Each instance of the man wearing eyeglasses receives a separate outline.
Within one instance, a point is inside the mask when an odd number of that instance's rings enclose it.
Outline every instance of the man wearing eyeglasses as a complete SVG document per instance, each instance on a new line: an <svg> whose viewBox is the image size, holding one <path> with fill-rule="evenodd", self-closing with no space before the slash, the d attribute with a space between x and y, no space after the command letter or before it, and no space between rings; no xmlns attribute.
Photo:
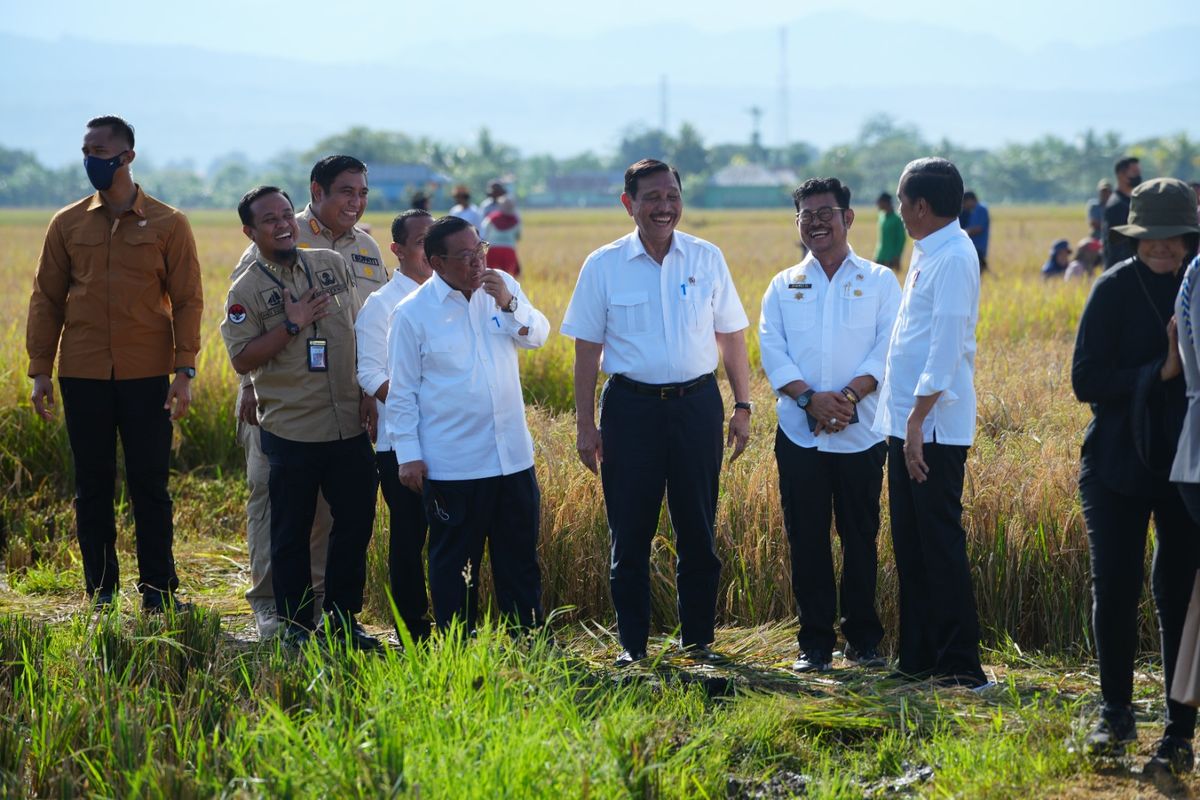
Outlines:
<svg viewBox="0 0 1200 800"><path fill-rule="evenodd" d="M526 422L518 364L518 350L540 348L550 332L549 321L532 305L513 276L485 267L487 247L468 220L448 215L426 229L424 251L435 274L395 308L388 340L390 387L384 411L402 485L423 495L429 524L429 580L436 625L444 630L456 619L472 631L478 618L478 578L484 547L488 544L498 610L510 623L533 629L543 622L537 548L540 514L540 495L534 469L532 440Z"/></svg>
<svg viewBox="0 0 1200 800"><path fill-rule="evenodd" d="M59 211L49 224L30 297L26 334L33 408L46 422L54 418L53 368L56 357L66 428L74 462L76 522L87 594L97 607L112 605L119 586L114 499L117 435L124 451L126 480L134 514L139 577L137 584L145 611L185 610L189 605L174 600L178 582L173 555L172 503L168 487L172 427L189 409L203 306L200 269L192 231L184 214L146 194L134 181L130 167L135 158L133 128L121 117L105 116L88 120L83 139L84 168L97 192Z"/></svg>
<svg viewBox="0 0 1200 800"><path fill-rule="evenodd" d="M832 669L836 617L846 641L845 659L860 666L877 667L885 663L877 649L884 633L875 606L880 493L886 450L883 435L873 432L878 386L900 298L899 284L888 267L857 257L846 240L854 218L850 190L835 177L806 180L793 194L800 237L810 252L800 263L777 274L763 296L758 338L764 372L778 396L775 450L784 520L790 548L792 587L800 622L798 637L800 657L792 667L799 672L825 672ZM831 509L836 515L836 528L841 543L843 568L839 604L830 543Z"/></svg>
<svg viewBox="0 0 1200 800"><path fill-rule="evenodd" d="M373 237L359 227L367 206L369 190L366 164L349 155L330 155L315 163L310 173L310 203L294 217L298 227L297 248L329 248L341 254L353 273L362 299L388 282L388 275L380 250ZM260 639L268 638L278 630L280 622L276 616L270 567L270 514L268 482L269 466L259 444L257 402L250 377L243 377L237 412L237 434L246 452L247 476L250 495L247 504L247 539L251 570L251 586L245 595L254 613ZM324 496L319 496L311 539L310 560L313 576L316 616L320 616L324 596L325 570L332 519ZM231 275L231 283L256 262L255 244L250 243ZM377 410L372 402L364 405L364 425L373 432Z"/></svg>
<svg viewBox="0 0 1200 800"><path fill-rule="evenodd" d="M357 384L354 321L360 306L354 275L344 258L333 250L298 248L299 230L290 198L275 186L260 186L248 192L237 206L244 232L254 245L254 263L237 278L230 289L221 332L234 369L241 375L250 375L257 398L258 432L269 467L270 563L275 611L286 627L284 635L288 644L303 645L317 625L310 555L311 534L319 493L328 501L332 516L325 576L325 610L332 642L345 642L357 649L377 649L380 643L355 620L363 605L367 550L373 526L377 480L371 442L363 422L366 399Z"/></svg>
<svg viewBox="0 0 1200 800"><path fill-rule="evenodd" d="M578 454L585 467L601 476L611 537L610 585L622 647L617 666L625 666L645 658L650 625L650 552L665 493L676 540L678 606L682 648L695 659L712 661L716 604L721 564L715 550L714 529L722 455L724 406L714 373L721 356L735 401L726 444L733 446L731 461L739 456L749 440L749 369L744 334L748 322L721 251L712 244L675 230L684 209L678 171L662 162L646 158L627 169L621 201L637 230L592 253L583 264L561 331L575 339L575 391ZM596 383L600 367L610 376L601 395L601 425L595 425Z"/></svg>

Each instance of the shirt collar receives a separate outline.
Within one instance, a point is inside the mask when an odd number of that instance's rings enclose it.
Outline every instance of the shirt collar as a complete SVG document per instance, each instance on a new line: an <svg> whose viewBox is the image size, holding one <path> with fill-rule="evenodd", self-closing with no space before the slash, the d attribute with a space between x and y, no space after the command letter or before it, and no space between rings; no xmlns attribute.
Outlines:
<svg viewBox="0 0 1200 800"><path fill-rule="evenodd" d="M953 219L949 224L921 239L914 240L914 247L918 249L925 254L929 254L951 240L963 234L962 229L957 219Z"/></svg>
<svg viewBox="0 0 1200 800"><path fill-rule="evenodd" d="M130 210L139 217L145 219L145 195L140 185L135 184L135 197ZM97 190L93 195L91 201L87 207L87 211L91 211L104 208L105 206L101 193Z"/></svg>
<svg viewBox="0 0 1200 800"><path fill-rule="evenodd" d="M627 241L624 253L627 260L631 261L643 255L654 260L648 253L640 237L639 231L636 229L627 237ZM679 231L675 230L673 233L670 247L667 254L676 253L682 253L682 249L680 241Z"/></svg>
<svg viewBox="0 0 1200 800"><path fill-rule="evenodd" d="M311 202L297 215L298 223L309 230L314 235L323 236L332 243L339 237L334 237L331 230L321 222L312 209ZM357 226L352 226L341 236L356 240L357 236Z"/></svg>
<svg viewBox="0 0 1200 800"><path fill-rule="evenodd" d="M824 279L826 277L824 269L819 262L810 251L797 267L806 275L819 273ZM851 247L848 246L848 251L846 257L835 272L835 277L848 265L853 269L861 270L860 260ZM832 278L826 281L832 284Z"/></svg>
<svg viewBox="0 0 1200 800"><path fill-rule="evenodd" d="M449 295L457 291L446 282L439 273L435 272L429 280L433 285L433 290L439 302L444 302Z"/></svg>
<svg viewBox="0 0 1200 800"><path fill-rule="evenodd" d="M281 274L285 272L299 271L303 271L302 260L302 255L298 250L296 263L290 267L286 267L268 259L258 246L254 245L254 253L256 261L266 266L268 269Z"/></svg>

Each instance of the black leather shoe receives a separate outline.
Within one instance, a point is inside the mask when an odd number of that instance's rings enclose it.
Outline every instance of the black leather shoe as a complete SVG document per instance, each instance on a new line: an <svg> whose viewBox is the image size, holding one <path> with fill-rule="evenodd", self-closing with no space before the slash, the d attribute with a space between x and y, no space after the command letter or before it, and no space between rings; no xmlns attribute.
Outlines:
<svg viewBox="0 0 1200 800"><path fill-rule="evenodd" d="M792 670L801 673L826 673L832 671L832 659L829 653L814 651L806 651L792 665Z"/></svg>
<svg viewBox="0 0 1200 800"><path fill-rule="evenodd" d="M297 650L303 647L312 637L312 632L300 625L285 623L282 632L279 637L283 644L288 648Z"/></svg>
<svg viewBox="0 0 1200 800"><path fill-rule="evenodd" d="M1105 709L1101 713L1100 719L1097 724L1085 739L1085 746L1088 753L1094 756L1109 757L1119 757L1125 753L1126 744L1137 741L1136 723L1131 710L1127 708Z"/></svg>
<svg viewBox="0 0 1200 800"><path fill-rule="evenodd" d="M1193 748L1190 740L1177 736L1164 736L1158 743L1154 754L1147 762L1143 768L1143 773L1149 775L1156 773L1176 776L1192 772L1194 768L1194 757Z"/></svg>
<svg viewBox="0 0 1200 800"><path fill-rule="evenodd" d="M92 607L98 610L113 606L114 600L114 591L110 589L108 590L100 590L95 593L91 600Z"/></svg>
<svg viewBox="0 0 1200 800"><path fill-rule="evenodd" d="M182 613L190 613L193 609L193 604L189 602L178 600L174 594L156 594L154 595L144 595L143 600L143 612L151 615L162 614L169 611L177 614Z"/></svg>
<svg viewBox="0 0 1200 800"><path fill-rule="evenodd" d="M844 652L844 656L846 660L860 667L867 668L882 668L887 666L887 661L883 656L879 654L877 648L873 647L865 647L860 650L848 644Z"/></svg>
<svg viewBox="0 0 1200 800"><path fill-rule="evenodd" d="M374 651L383 648L380 640L368 634L359 622L351 616L349 624L329 624L327 637L330 644L348 644L351 648L361 651Z"/></svg>
<svg viewBox="0 0 1200 800"><path fill-rule="evenodd" d="M647 656L644 651L632 651L624 650L619 654L614 663L617 668L622 668L630 666L645 659Z"/></svg>
<svg viewBox="0 0 1200 800"><path fill-rule="evenodd" d="M707 645L689 645L682 648L684 656L693 661L708 663L723 663L728 661L727 657L713 650Z"/></svg>

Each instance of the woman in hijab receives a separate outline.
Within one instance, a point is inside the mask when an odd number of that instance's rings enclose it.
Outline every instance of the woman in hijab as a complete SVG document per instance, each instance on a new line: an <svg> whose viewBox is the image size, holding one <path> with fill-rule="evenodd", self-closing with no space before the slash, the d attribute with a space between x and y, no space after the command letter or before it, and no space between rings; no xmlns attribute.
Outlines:
<svg viewBox="0 0 1200 800"><path fill-rule="evenodd" d="M1056 279L1062 277L1070 263L1072 250L1067 239L1058 239L1051 247L1048 258L1042 268L1041 272L1043 279Z"/></svg>
<svg viewBox="0 0 1200 800"><path fill-rule="evenodd" d="M1138 642L1138 615L1148 523L1153 514L1156 537L1151 585L1159 623L1166 687L1170 687L1198 558L1200 526L1191 518L1169 476L1187 403L1173 311L1186 264L1195 256L1200 235L1194 195L1182 181L1163 178L1143 183L1133 191L1128 224L1112 230L1136 241L1136 255L1111 267L1096 280L1081 317L1072 366L1072 383L1077 398L1090 404L1095 415L1084 437L1079 482L1091 558L1094 627L1103 700L1099 722L1085 740L1089 751L1097 755L1118 756L1138 737L1132 709L1133 671ZM1168 699L1165 730L1145 771L1189 772L1193 767L1192 739L1197 710Z"/></svg>

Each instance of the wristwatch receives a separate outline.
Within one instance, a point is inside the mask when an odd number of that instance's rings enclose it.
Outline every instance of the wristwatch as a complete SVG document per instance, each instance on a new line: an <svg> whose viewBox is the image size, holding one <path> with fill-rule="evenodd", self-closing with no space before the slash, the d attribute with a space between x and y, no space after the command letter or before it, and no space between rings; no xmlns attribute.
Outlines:
<svg viewBox="0 0 1200 800"><path fill-rule="evenodd" d="M289 336L294 336L298 335L301 327L285 317L285 321L284 325Z"/></svg>
<svg viewBox="0 0 1200 800"><path fill-rule="evenodd" d="M749 413L752 413L753 409L753 404L750 402L734 402L734 409L736 410L741 409L745 410Z"/></svg>
<svg viewBox="0 0 1200 800"><path fill-rule="evenodd" d="M809 389L796 398L796 403L799 408L806 411L811 399L815 393L815 390Z"/></svg>
<svg viewBox="0 0 1200 800"><path fill-rule="evenodd" d="M175 371L177 374L182 373L190 379L194 379L196 375L196 371L194 367L179 367Z"/></svg>
<svg viewBox="0 0 1200 800"><path fill-rule="evenodd" d="M512 313L516 311L518 306L518 300L517 295L513 294L510 301L507 305L502 308L502 311L508 313Z"/></svg>

